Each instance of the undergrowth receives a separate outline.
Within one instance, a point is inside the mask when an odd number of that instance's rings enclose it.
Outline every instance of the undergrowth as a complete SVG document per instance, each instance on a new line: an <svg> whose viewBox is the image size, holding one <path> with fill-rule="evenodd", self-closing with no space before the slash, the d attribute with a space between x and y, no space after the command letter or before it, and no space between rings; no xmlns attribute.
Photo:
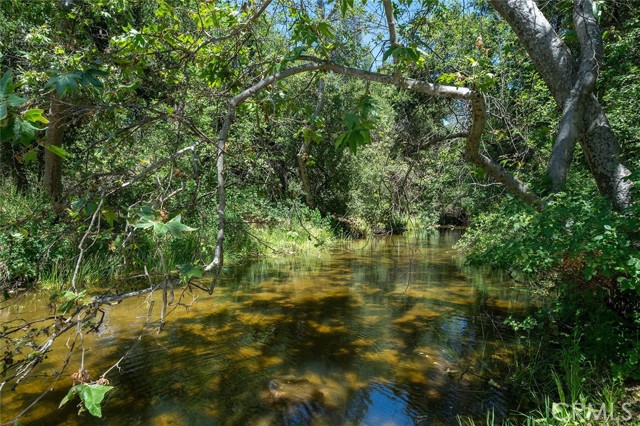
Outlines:
<svg viewBox="0 0 640 426"><path fill-rule="evenodd" d="M521 414L515 413L508 419L497 419L489 414L486 425L500 424L557 425L612 424L640 415L640 407L631 392L640 380L640 210L638 203L624 212L613 211L605 200L592 193L586 193L575 195L559 194L547 203L541 213L511 200L503 202L496 210L477 217L471 228L463 237L458 246L466 252L469 264L488 265L511 272L514 277L531 285L543 296L544 303L537 312L524 319L509 318L508 322L519 335L523 350L518 354L510 376L510 387L520 392ZM460 425L473 425L473 420L460 418Z"/></svg>

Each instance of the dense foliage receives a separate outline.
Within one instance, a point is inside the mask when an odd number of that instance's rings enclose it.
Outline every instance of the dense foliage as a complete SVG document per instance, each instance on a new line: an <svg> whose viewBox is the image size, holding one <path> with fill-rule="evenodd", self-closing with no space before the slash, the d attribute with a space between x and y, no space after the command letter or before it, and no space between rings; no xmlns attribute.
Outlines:
<svg viewBox="0 0 640 426"><path fill-rule="evenodd" d="M405 231L409 226L472 225L461 244L471 262L505 269L552 294L549 320L533 320L567 336L591 335L580 341L586 362L607 366L607 373L621 381L639 379L640 212L636 183L640 149L640 6L637 1L591 1L595 25L602 29L603 54L596 85L580 102L594 102L605 111L593 121L612 131L621 149L610 156L610 164L623 160L618 178L631 185L630 203L621 202L587 143L576 146L566 186L559 189L547 171L563 121L560 95L529 55L516 28L495 11L495 2L403 1L375 4L347 0L319 2L234 2L185 0L15 1L0 2L0 285L5 300L16 291L46 285L58 291L51 304L64 312L85 313L89 329L98 309L78 294L113 280L115 294L138 288L139 277L161 284L165 293L174 281L186 282L222 266L222 240L227 264L266 255L280 256L323 249L342 237ZM554 31L578 64L583 43L573 23L573 1L538 2ZM25 356L22 349L42 343L40 334L7 348L2 370L15 380L16 365L44 355ZM471 148L479 98L487 107L475 155ZM74 386L81 399L97 383ZM87 409L98 414L105 387L102 392ZM407 82L418 80L429 87L421 92ZM597 130L579 131L583 143Z"/></svg>

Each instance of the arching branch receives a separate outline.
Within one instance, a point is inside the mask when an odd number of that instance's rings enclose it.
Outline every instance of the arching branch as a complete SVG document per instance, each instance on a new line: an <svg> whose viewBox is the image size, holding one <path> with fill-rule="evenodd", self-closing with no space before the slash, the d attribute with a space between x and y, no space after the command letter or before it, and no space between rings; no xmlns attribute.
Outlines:
<svg viewBox="0 0 640 426"><path fill-rule="evenodd" d="M234 97L230 102L217 144L218 158L217 162L218 184L217 188L218 196L218 231L213 260L205 267L205 271L214 272L209 292L213 291L222 270L224 254L225 203L224 172L224 158L225 148L237 107L245 101L276 82L295 75L316 70L323 70L368 81L385 84L432 96L465 100L470 103L472 115L472 123L468 133L464 156L470 161L482 168L492 177L503 184L512 192L527 203L540 206L540 199L528 189L527 185L488 157L480 153L480 142L486 120L486 108L483 95L469 88L441 85L437 85L427 82L397 75L392 76L344 66L309 56L303 56L299 59L310 61L309 62L272 75L260 81Z"/></svg>
<svg viewBox="0 0 640 426"><path fill-rule="evenodd" d="M237 107L245 101L276 82L294 75L311 71L317 70L322 68L320 64L311 63L307 63L296 67L290 68L265 78L237 95L229 102L228 110L217 143L217 178L218 206L217 210L218 218L218 228L213 260L205 267L205 272L213 271L214 272L211 284L208 291L212 293L222 270L224 253L223 245L224 239L225 215L226 196L224 185L224 157L225 149L229 136L231 125L235 118L235 114Z"/></svg>

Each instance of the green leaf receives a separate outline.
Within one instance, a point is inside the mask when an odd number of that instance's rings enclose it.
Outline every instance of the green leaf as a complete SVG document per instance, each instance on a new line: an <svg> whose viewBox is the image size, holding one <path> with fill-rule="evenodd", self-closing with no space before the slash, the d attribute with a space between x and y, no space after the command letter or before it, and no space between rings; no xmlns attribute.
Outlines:
<svg viewBox="0 0 640 426"><path fill-rule="evenodd" d="M420 54L417 49L410 47L398 47L394 52L394 56L397 56L401 60L405 62L417 62L420 58Z"/></svg>
<svg viewBox="0 0 640 426"><path fill-rule="evenodd" d="M13 71L9 70L3 74L2 78L0 78L0 96L7 96L12 89L13 89L12 76L12 72Z"/></svg>
<svg viewBox="0 0 640 426"><path fill-rule="evenodd" d="M97 203L96 203L93 201L88 201L85 206L86 214L91 215L96 211L97 207Z"/></svg>
<svg viewBox="0 0 640 426"><path fill-rule="evenodd" d="M85 86L91 85L95 87L103 87L104 85L101 80L98 79L98 77L103 77L107 75L107 73L103 71L94 69L89 69L81 73L81 84Z"/></svg>
<svg viewBox="0 0 640 426"><path fill-rule="evenodd" d="M331 28L330 23L325 21L324 21L317 23L316 27L319 33L326 37L330 37L333 36L333 32Z"/></svg>
<svg viewBox="0 0 640 426"><path fill-rule="evenodd" d="M162 222L154 221L153 224L153 232L157 235L161 236L166 234L168 229L166 225Z"/></svg>
<svg viewBox="0 0 640 426"><path fill-rule="evenodd" d="M61 401L58 408L62 408L66 403L71 401L75 399L77 395L77 394L76 390L77 386L72 386L69 390L67 394Z"/></svg>
<svg viewBox="0 0 640 426"><path fill-rule="evenodd" d="M177 215L165 224L164 224L169 232L175 237L180 237L183 232L191 232L197 230L181 223L181 215Z"/></svg>
<svg viewBox="0 0 640 426"><path fill-rule="evenodd" d="M48 88L55 88L58 97L62 97L68 93L72 93L76 91L78 87L78 82L82 77L82 73L73 73L69 74L58 75L51 77L45 85L45 89Z"/></svg>
<svg viewBox="0 0 640 426"><path fill-rule="evenodd" d="M352 153L355 154L357 153L357 148L364 143L364 139L362 134L360 130L356 131L350 132L348 139L349 147Z"/></svg>
<svg viewBox="0 0 640 426"><path fill-rule="evenodd" d="M344 117L344 121L348 129L352 130L360 126L360 124L361 118L359 114L351 113L347 113Z"/></svg>
<svg viewBox="0 0 640 426"><path fill-rule="evenodd" d="M148 221L154 220L155 216L155 212L152 207L147 205L143 205L138 208L135 212L135 214L139 216L139 217Z"/></svg>
<svg viewBox="0 0 640 426"><path fill-rule="evenodd" d="M94 384L79 384L71 388L66 396L64 397L59 405L59 409L68 402L74 400L76 396L78 396L89 413L96 417L102 417L101 404L107 392L108 392L114 388L113 386L109 386Z"/></svg>
<svg viewBox="0 0 640 426"><path fill-rule="evenodd" d="M343 132L345 133L340 134L336 140L335 144L335 148L338 149L344 149L345 145L346 145L345 142L347 138L348 134L348 132Z"/></svg>
<svg viewBox="0 0 640 426"><path fill-rule="evenodd" d="M27 101L27 99L14 94L9 94L7 98L9 106L14 107L18 107L23 104Z"/></svg>
<svg viewBox="0 0 640 426"><path fill-rule="evenodd" d="M68 158L69 154L61 147L54 145L50 144L46 144L45 147L47 150L64 159Z"/></svg>
<svg viewBox="0 0 640 426"><path fill-rule="evenodd" d="M30 150L23 156L22 160L24 164L29 164L29 163L37 158L37 148L36 150L35 148Z"/></svg>
<svg viewBox="0 0 640 426"><path fill-rule="evenodd" d="M340 6L342 15L344 16L349 8L353 8L354 2L354 0L339 0L341 1Z"/></svg>
<svg viewBox="0 0 640 426"><path fill-rule="evenodd" d="M154 222L150 221L140 221L142 222L135 223L133 226L138 229L147 229L152 227L153 225L154 227Z"/></svg>
<svg viewBox="0 0 640 426"><path fill-rule="evenodd" d="M8 120L4 127L0 126L0 142L2 142L13 139L15 136L14 123L14 119L10 116Z"/></svg>
<svg viewBox="0 0 640 426"><path fill-rule="evenodd" d="M117 218L117 215L114 209L110 207L107 207L102 209L102 214L105 219L111 228L114 224Z"/></svg>
<svg viewBox="0 0 640 426"><path fill-rule="evenodd" d="M177 268L183 278L182 279L184 283L188 283L192 278L202 278L204 273L204 269L200 266L195 265L191 264L182 264L177 266Z"/></svg>
<svg viewBox="0 0 640 426"><path fill-rule="evenodd" d="M457 75L454 73L444 73L440 75L439 75L437 79L438 82L444 84L452 84L456 83L457 79Z"/></svg>
<svg viewBox="0 0 640 426"><path fill-rule="evenodd" d="M49 120L43 116L44 111L45 110L36 108L34 109L30 109L23 113L22 118L30 122L39 122L45 124L49 123Z"/></svg>
<svg viewBox="0 0 640 426"><path fill-rule="evenodd" d="M36 132L46 130L34 126L29 122L20 118L16 118L14 122L14 136L24 145L28 145L35 137Z"/></svg>
<svg viewBox="0 0 640 426"><path fill-rule="evenodd" d="M87 201L86 199L81 199L74 201L71 203L71 207L72 211L77 212L78 212L86 205Z"/></svg>
<svg viewBox="0 0 640 426"><path fill-rule="evenodd" d="M93 384L89 385L78 385L78 387L83 386L78 392L79 395L89 413L96 417L102 417L101 407L101 403L106 393L113 389L113 386L108 386L102 385Z"/></svg>
<svg viewBox="0 0 640 426"><path fill-rule="evenodd" d="M0 120L4 120L8 115L8 107L6 102L0 102Z"/></svg>
<svg viewBox="0 0 640 426"><path fill-rule="evenodd" d="M397 45L391 45L384 53L382 59L383 62L387 60L394 52L398 47Z"/></svg>

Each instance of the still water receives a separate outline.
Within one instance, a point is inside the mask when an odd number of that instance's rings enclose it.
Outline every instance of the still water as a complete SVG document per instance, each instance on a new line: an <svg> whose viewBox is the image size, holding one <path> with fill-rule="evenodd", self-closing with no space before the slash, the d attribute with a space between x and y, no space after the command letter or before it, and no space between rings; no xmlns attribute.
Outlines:
<svg viewBox="0 0 640 426"><path fill-rule="evenodd" d="M527 291L499 275L465 267L452 247L460 234L456 231L354 242L321 257L290 257L277 261L260 262L230 271L213 295L185 293L169 316L164 331L158 335L154 324L148 324L149 296L130 299L106 309L105 320L98 334L85 339L85 366L95 378L126 355L107 376L114 387L103 403L103 420L84 413L79 417L72 403L58 410L58 405L72 384L70 374L80 366L80 351L76 350L63 377L23 420L24 425L364 425L376 426L456 425L458 415L483 419L491 409L499 419L517 402L504 386L515 347L514 335L502 324L507 316L523 316L531 305ZM37 371L47 375L22 383L15 392L4 389L0 395L0 423L10 420L48 387L67 353L62 343ZM35 316L41 308L42 298L34 297L13 305L0 315ZM152 320L158 316L157 309L152 312Z"/></svg>

